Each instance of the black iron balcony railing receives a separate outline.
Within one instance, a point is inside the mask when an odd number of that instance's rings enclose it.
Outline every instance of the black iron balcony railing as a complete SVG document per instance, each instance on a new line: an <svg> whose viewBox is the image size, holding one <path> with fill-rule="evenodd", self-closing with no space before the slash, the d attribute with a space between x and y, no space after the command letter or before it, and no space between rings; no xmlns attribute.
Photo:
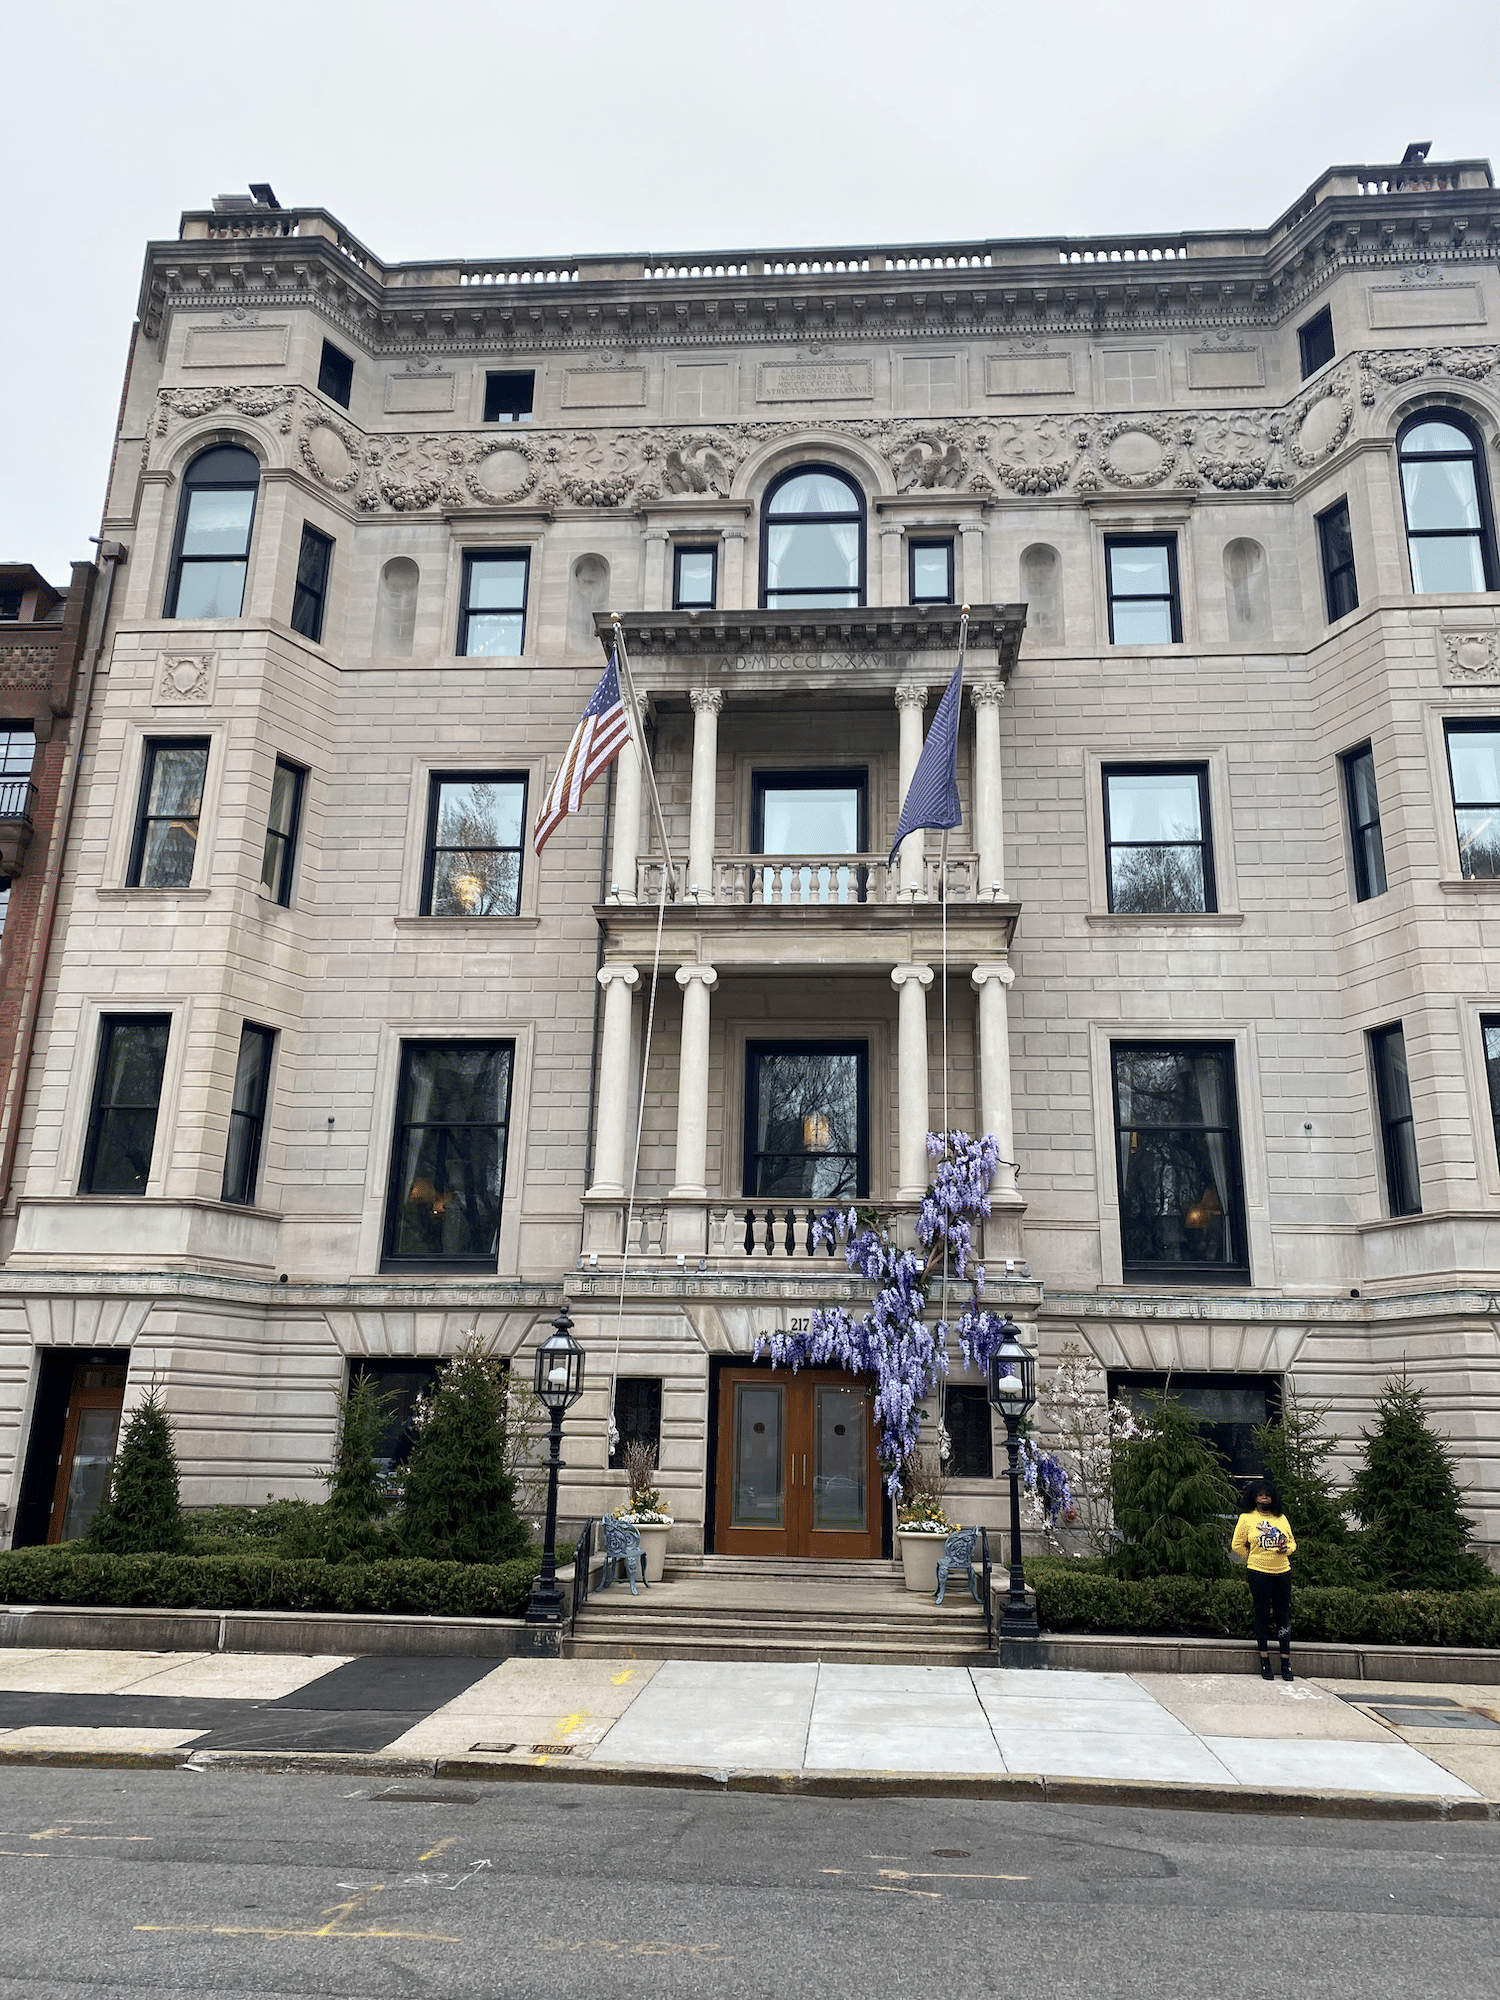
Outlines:
<svg viewBox="0 0 1500 2000"><path fill-rule="evenodd" d="M0 821L24 821L30 826L32 819L32 812L38 788L28 780L20 778L0 779Z"/></svg>

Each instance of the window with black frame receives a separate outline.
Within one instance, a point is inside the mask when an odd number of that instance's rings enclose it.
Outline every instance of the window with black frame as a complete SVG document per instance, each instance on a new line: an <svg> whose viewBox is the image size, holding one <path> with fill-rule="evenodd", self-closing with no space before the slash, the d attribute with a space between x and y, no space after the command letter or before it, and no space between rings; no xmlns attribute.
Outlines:
<svg viewBox="0 0 1500 2000"><path fill-rule="evenodd" d="M1413 589L1416 594L1471 594L1496 588L1497 569L1487 480L1479 434L1460 413L1427 411L1409 421L1398 434L1397 447Z"/></svg>
<svg viewBox="0 0 1500 2000"><path fill-rule="evenodd" d="M1367 743L1344 754L1341 758L1357 901L1369 900L1386 893L1387 883L1372 746Z"/></svg>
<svg viewBox="0 0 1500 2000"><path fill-rule="evenodd" d="M514 1048L511 1041L414 1041L402 1043L385 1228L384 1269L494 1270L497 1253L504 1181Z"/></svg>
<svg viewBox="0 0 1500 2000"><path fill-rule="evenodd" d="M334 543L333 539L305 523L302 532L294 592L291 626L294 631L316 644L322 640L327 589Z"/></svg>
<svg viewBox="0 0 1500 2000"><path fill-rule="evenodd" d="M1231 1479L1244 1482L1266 1472L1264 1454L1255 1437L1256 1428L1280 1422L1282 1406L1281 1377L1215 1373L1108 1371L1108 1395L1144 1418L1166 1396L1182 1404L1196 1419L1206 1441L1217 1450Z"/></svg>
<svg viewBox="0 0 1500 2000"><path fill-rule="evenodd" d="M846 476L830 467L803 466L786 475L768 490L763 510L761 548L762 605L770 609L833 609L858 606L863 600L865 579L865 514L863 496Z"/></svg>
<svg viewBox="0 0 1500 2000"><path fill-rule="evenodd" d="M431 777L422 912L430 916L479 918L515 915L519 908L523 838L526 814L527 780L515 773L437 773Z"/></svg>
<svg viewBox="0 0 1500 2000"><path fill-rule="evenodd" d="M221 1195L225 1203L250 1204L255 1200L275 1031L246 1021L243 1025L231 1100L230 1123Z"/></svg>
<svg viewBox="0 0 1500 2000"><path fill-rule="evenodd" d="M1198 1043L1112 1045L1116 1143L1123 1264L1126 1279L1180 1275L1201 1282L1248 1282L1250 1273L1243 1211L1242 1174L1232 1044Z"/></svg>
<svg viewBox="0 0 1500 2000"><path fill-rule="evenodd" d="M951 604L954 600L954 545L951 539L938 540L913 540L908 543L909 561L909 600L912 605L933 604Z"/></svg>
<svg viewBox="0 0 1500 2000"><path fill-rule="evenodd" d="M147 741L135 835L127 880L129 885L150 888L186 888L191 885L198 845L209 748L208 738L200 739L162 739Z"/></svg>
<svg viewBox="0 0 1500 2000"><path fill-rule="evenodd" d="M624 1468L626 1450L632 1445L646 1446L660 1457L663 1381L659 1378L627 1377L616 1377L614 1385L613 1412L617 1439L610 1452L609 1465L614 1469Z"/></svg>
<svg viewBox="0 0 1500 2000"><path fill-rule="evenodd" d="M302 795L305 772L285 759L276 758L259 886L277 905L285 907L290 905Z"/></svg>
<svg viewBox="0 0 1500 2000"><path fill-rule="evenodd" d="M1388 1209L1392 1216L1419 1214L1422 1206L1409 1073L1402 1024L1396 1023L1371 1032L1369 1037L1384 1160Z"/></svg>
<svg viewBox="0 0 1500 2000"><path fill-rule="evenodd" d="M716 602L717 547L678 545L673 550L673 609L714 609Z"/></svg>
<svg viewBox="0 0 1500 2000"><path fill-rule="evenodd" d="M1316 523L1324 584L1326 615L1330 624L1353 612L1359 605L1350 515L1347 499L1341 498L1334 505L1317 516Z"/></svg>
<svg viewBox="0 0 1500 2000"><path fill-rule="evenodd" d="M1108 766L1102 771L1109 910L1123 914L1212 912L1217 908L1210 829L1207 767L1203 765Z"/></svg>
<svg viewBox="0 0 1500 2000"><path fill-rule="evenodd" d="M1488 1015L1481 1018L1481 1022L1488 1093L1492 1122L1492 1132L1496 1148L1497 1164L1500 1164L1500 1016Z"/></svg>
<svg viewBox="0 0 1500 2000"><path fill-rule="evenodd" d="M993 1437L990 1406L986 1388L973 1385L947 1385L944 1394L944 1426L949 1436L949 1457L946 1468L949 1477L959 1479L991 1479L994 1475Z"/></svg>
<svg viewBox="0 0 1500 2000"><path fill-rule="evenodd" d="M92 1105L80 1179L80 1192L99 1195L144 1195L150 1175L171 1023L168 1015L104 1015L100 1023L100 1044Z"/></svg>
<svg viewBox="0 0 1500 2000"><path fill-rule="evenodd" d="M325 339L322 344L318 382L319 391L347 410L351 401L354 364L352 358Z"/></svg>
<svg viewBox="0 0 1500 2000"><path fill-rule="evenodd" d="M1125 645L1181 643L1182 631L1175 536L1159 537L1106 537L1107 592L1111 645Z"/></svg>
<svg viewBox="0 0 1500 2000"><path fill-rule="evenodd" d="M490 555L471 554L464 557L463 590L458 651L461 657L518 657L523 653L528 590L529 558L525 551Z"/></svg>
<svg viewBox="0 0 1500 2000"><path fill-rule="evenodd" d="M1445 728L1461 874L1466 879L1500 879L1500 722L1489 720L1449 721Z"/></svg>
<svg viewBox="0 0 1500 2000"><path fill-rule="evenodd" d="M868 1136L868 1046L864 1041L819 1042L747 1042L744 1185L747 1196L832 1201L869 1195Z"/></svg>
<svg viewBox="0 0 1500 2000"><path fill-rule="evenodd" d="M1335 357L1335 342L1331 311L1326 307L1315 314L1298 329L1299 352L1302 379L1307 379Z"/></svg>
<svg viewBox="0 0 1500 2000"><path fill-rule="evenodd" d="M350 1389L360 1377L367 1379L386 1405L381 1430L372 1456L384 1477L389 1478L408 1459L415 1437L414 1420L423 1401L430 1398L436 1389L442 1364L439 1360L404 1357L396 1359L360 1359L350 1364Z"/></svg>
<svg viewBox="0 0 1500 2000"><path fill-rule="evenodd" d="M533 371L490 371L485 376L484 423L530 423L533 415L535 375Z"/></svg>
<svg viewBox="0 0 1500 2000"><path fill-rule="evenodd" d="M234 446L218 446L198 455L187 468L184 477L164 617L179 619L229 619L241 617L260 471L259 462L250 451Z"/></svg>

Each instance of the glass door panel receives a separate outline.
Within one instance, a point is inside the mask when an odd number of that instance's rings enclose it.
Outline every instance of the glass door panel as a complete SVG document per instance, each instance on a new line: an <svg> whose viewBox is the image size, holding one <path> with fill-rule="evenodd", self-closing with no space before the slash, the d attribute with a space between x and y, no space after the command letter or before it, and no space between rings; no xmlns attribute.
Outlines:
<svg viewBox="0 0 1500 2000"><path fill-rule="evenodd" d="M732 1527L780 1530L784 1527L785 1471L785 1385L740 1383L734 1389L732 1501L730 1519Z"/></svg>
<svg viewBox="0 0 1500 2000"><path fill-rule="evenodd" d="M115 1449L120 1417L119 1409L95 1408L81 1410L77 1424L60 1539L66 1542L85 1534L105 1494Z"/></svg>
<svg viewBox="0 0 1500 2000"><path fill-rule="evenodd" d="M863 1533L869 1524L866 1464L867 1399L863 1391L818 1383L814 1385L813 1437L812 1530Z"/></svg>

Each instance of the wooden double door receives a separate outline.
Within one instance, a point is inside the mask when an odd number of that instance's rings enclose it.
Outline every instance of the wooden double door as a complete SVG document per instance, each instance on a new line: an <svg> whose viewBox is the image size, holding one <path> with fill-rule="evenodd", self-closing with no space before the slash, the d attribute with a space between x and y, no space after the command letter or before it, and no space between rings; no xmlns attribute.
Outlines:
<svg viewBox="0 0 1500 2000"><path fill-rule="evenodd" d="M126 1365L79 1364L72 1373L46 1538L49 1544L72 1540L86 1533L107 1491L120 1428L127 1373Z"/></svg>
<svg viewBox="0 0 1500 2000"><path fill-rule="evenodd" d="M718 1553L801 1558L878 1559L882 1552L881 1478L877 1462L872 1383L841 1370L800 1369L796 1374L763 1368L727 1368L720 1373L714 1546Z"/></svg>

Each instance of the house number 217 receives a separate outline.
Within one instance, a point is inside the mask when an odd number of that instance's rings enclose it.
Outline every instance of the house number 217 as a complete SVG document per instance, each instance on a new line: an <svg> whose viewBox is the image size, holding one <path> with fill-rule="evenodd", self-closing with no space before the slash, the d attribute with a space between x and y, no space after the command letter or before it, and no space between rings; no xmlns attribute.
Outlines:
<svg viewBox="0 0 1500 2000"><path fill-rule="evenodd" d="M790 1319L787 1331L794 1333L802 1333L810 1331L810 1316L797 1316Z"/></svg>

